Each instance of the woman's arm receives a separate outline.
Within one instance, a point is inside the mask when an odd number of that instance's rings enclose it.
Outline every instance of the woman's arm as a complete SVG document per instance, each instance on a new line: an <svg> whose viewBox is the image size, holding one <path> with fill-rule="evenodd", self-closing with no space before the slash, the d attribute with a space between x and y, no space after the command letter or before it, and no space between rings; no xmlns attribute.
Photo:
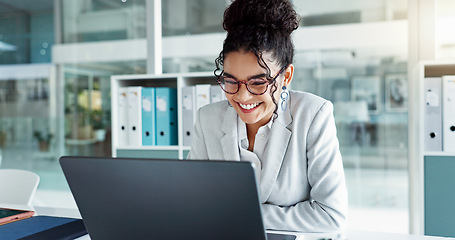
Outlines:
<svg viewBox="0 0 455 240"><path fill-rule="evenodd" d="M307 139L307 152L300 155L307 157L301 160L308 161L308 181L311 187L309 200L301 202L289 207L282 207L266 203L262 205L265 224L266 228L271 229L288 230L308 232L326 232L339 230L344 224L347 212L347 192L341 155L339 151L339 146L333 114L333 105L327 101L321 108L315 117L309 129Z"/></svg>

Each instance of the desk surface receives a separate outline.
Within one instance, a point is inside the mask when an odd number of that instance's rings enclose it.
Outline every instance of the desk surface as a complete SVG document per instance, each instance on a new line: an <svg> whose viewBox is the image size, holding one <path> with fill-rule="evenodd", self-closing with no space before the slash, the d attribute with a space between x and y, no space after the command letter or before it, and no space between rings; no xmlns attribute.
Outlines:
<svg viewBox="0 0 455 240"><path fill-rule="evenodd" d="M455 240L455 238L448 238L429 236L421 236L406 234L392 233L376 232L355 230L351 230L347 229L343 234L331 233L291 233L298 235L297 240L319 240L323 239L344 240L366 240L364 239L373 240L440 240L444 239L449 240ZM32 210L36 211L36 215L41 215L62 217L81 218L80 212L76 209L53 208L47 207L26 207L22 205L10 205L0 204L0 207L5 208L10 208ZM76 239L79 240L88 240L91 238L87 235ZM271 231L269 232L281 233L276 231ZM290 232L280 232L282 233L288 233Z"/></svg>

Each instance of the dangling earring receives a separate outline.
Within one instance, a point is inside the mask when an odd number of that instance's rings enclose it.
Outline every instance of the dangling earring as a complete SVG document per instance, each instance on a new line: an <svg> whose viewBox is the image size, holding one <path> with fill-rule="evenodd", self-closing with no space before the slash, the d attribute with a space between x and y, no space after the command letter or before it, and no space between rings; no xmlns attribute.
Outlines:
<svg viewBox="0 0 455 240"><path fill-rule="evenodd" d="M282 89L283 90L280 97L281 99L281 107L282 111L285 111L287 108L287 101L289 97L289 92L288 94L286 86L283 86Z"/></svg>

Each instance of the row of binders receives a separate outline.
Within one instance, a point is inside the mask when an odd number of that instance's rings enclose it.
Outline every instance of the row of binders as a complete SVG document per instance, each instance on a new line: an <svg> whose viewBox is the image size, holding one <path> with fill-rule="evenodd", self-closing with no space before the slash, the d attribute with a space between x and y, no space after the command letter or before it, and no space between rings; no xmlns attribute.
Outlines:
<svg viewBox="0 0 455 240"><path fill-rule="evenodd" d="M434 151L455 152L455 76L443 76L441 77L429 77L424 79L425 102L424 119L424 147L425 151Z"/></svg>
<svg viewBox="0 0 455 240"><path fill-rule="evenodd" d="M164 87L151 87L131 86L129 87L120 87L118 94L118 113L117 117L118 123L118 146L150 146L157 145L161 146L178 145L177 89ZM191 86L186 86L182 88L182 117L183 145L190 146L197 109L212 102L216 102L225 99L224 93L218 85L202 84Z"/></svg>
<svg viewBox="0 0 455 240"><path fill-rule="evenodd" d="M136 86L130 87L123 87L119 88L118 101L118 127L119 125L118 144L122 146L161 145L177 145L177 92L175 88L171 88L159 87L155 88Z"/></svg>

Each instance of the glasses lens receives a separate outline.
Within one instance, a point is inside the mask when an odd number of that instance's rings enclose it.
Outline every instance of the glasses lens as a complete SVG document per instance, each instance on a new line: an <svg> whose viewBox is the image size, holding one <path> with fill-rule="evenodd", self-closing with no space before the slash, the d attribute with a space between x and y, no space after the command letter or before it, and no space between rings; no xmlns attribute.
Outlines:
<svg viewBox="0 0 455 240"><path fill-rule="evenodd" d="M251 92L259 95L264 93L265 92L266 92L268 85L268 81L263 79L250 79L248 82L248 86L247 86L250 91Z"/></svg>
<svg viewBox="0 0 455 240"><path fill-rule="evenodd" d="M238 91L238 84L236 80L232 78L224 77L223 76L220 80L220 85L225 92L234 94L235 93Z"/></svg>

